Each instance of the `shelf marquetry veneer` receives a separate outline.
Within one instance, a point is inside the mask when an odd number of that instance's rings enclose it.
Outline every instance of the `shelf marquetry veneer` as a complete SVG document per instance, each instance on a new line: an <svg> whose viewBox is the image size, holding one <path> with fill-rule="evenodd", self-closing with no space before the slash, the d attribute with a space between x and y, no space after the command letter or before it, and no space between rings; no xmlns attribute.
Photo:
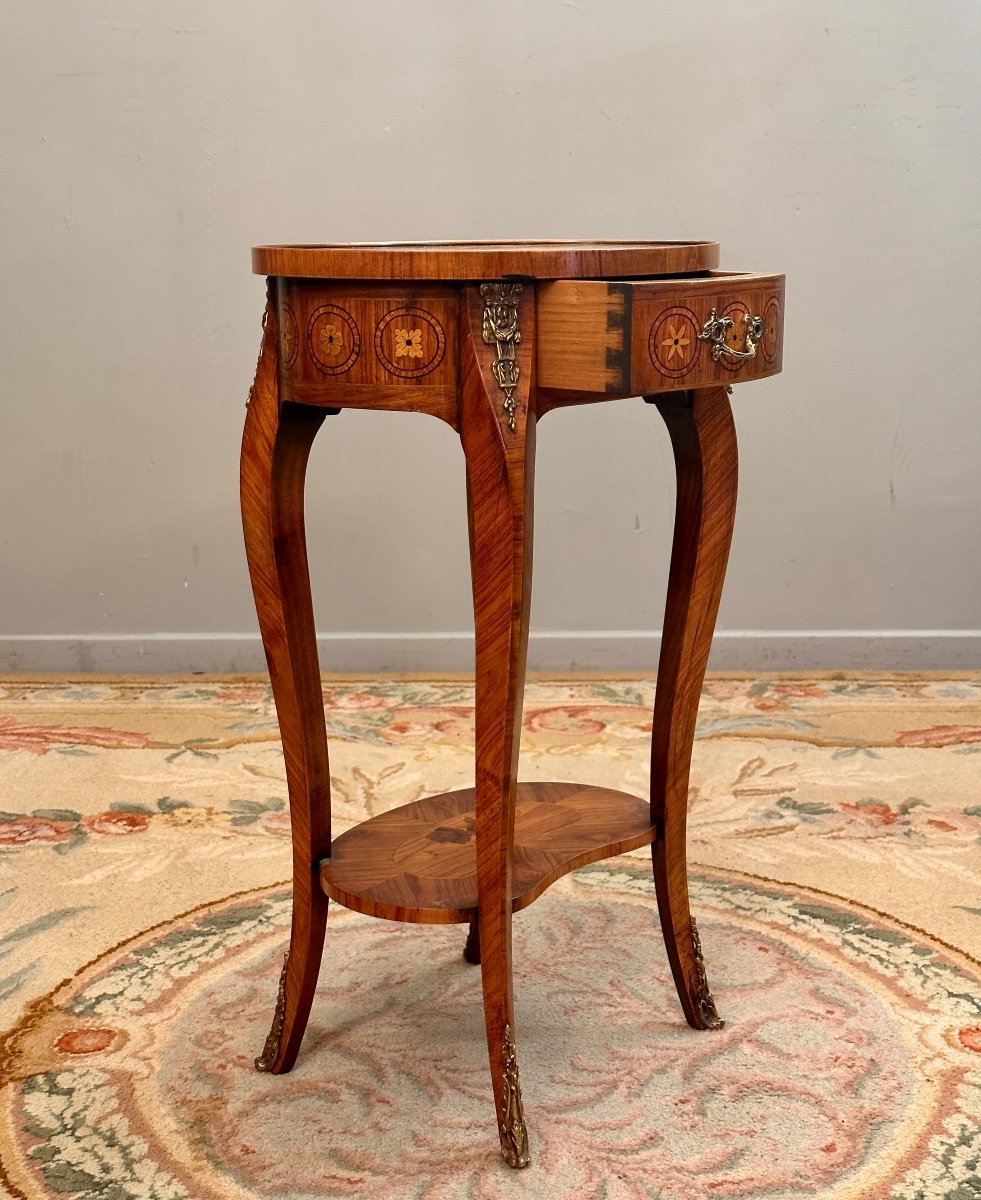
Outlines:
<svg viewBox="0 0 981 1200"><path fill-rule="evenodd" d="M328 896L347 907L372 916L421 923L450 923L471 921L477 913L475 789L471 788L442 794L405 805L361 823L333 840L331 857L320 863L320 883ZM656 836L649 801L611 789L562 783L517 784L512 881L512 912L525 908L561 876L578 867L651 843Z"/></svg>

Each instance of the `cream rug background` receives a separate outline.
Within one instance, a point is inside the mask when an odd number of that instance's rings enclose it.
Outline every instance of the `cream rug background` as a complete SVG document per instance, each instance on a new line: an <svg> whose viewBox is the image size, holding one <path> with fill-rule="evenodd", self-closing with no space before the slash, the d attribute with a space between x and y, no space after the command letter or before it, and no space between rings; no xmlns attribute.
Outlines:
<svg viewBox="0 0 981 1200"><path fill-rule="evenodd" d="M79 1032L62 1015L84 1009L86 987L111 975L128 939L140 937L149 961L194 985L170 1015L148 1008L141 1019L177 1033L186 1006L220 994L235 971L252 985L261 958L263 986L237 1018L259 1050L272 1001L285 915L282 882L289 877L289 841L281 747L268 686L255 678L27 680L0 680L0 1028L11 1029L0 1062L7 1101L0 1141L0 1195L190 1196L160 1179L184 1178L179 1167L149 1153L162 1175L121 1185L129 1166L106 1164L97 1188L80 1165L61 1175L50 1165L61 1152L50 1105L68 1106L47 1040L95 1065L110 1048L91 1021ZM738 1011L738 987L763 926L785 918L787 965L810 979L816 959L789 949L808 921L868 921L911 961L935 951L975 985L930 984L957 1030L955 1051L975 1061L981 1052L981 1015L972 1025L960 1008L978 1000L976 959L981 956L981 680L902 675L893 677L711 678L704 688L692 776L689 847L697 899L712 913L702 940L721 1010L726 1010L725 975ZM327 680L325 690L337 830L398 804L472 782L472 687L452 680ZM333 1183L305 1166L302 1186L208 1159L221 1184L197 1179L201 1195L294 1196L683 1196L667 1159L640 1163L641 1132L595 1176L584 1164L596 1151L561 1158L562 1139L546 1120L540 1149L561 1182L557 1191L499 1175L477 1056L473 1064L477 1127L464 1141L478 1152L465 1177L440 1180L437 1143L418 1171L396 1184L384 1164L348 1163ZM532 680L526 691L521 777L590 782L645 794L653 686L647 679ZM974 1197L978 1152L968 1138L921 1184L860 1184L855 1173L868 1151L809 1176L804 1162L793 1167L807 1194ZM651 904L646 850L557 885L548 910L561 922L563 895L587 923L600 902L613 925L630 926L637 904ZM164 944L191 944L208 921L244 931L243 892L264 907L262 957L252 931L235 935L205 970L153 958ZM343 914L334 906L329 929L356 931L368 971L385 980L392 963L371 948L393 939L392 925ZM784 1184L732 1167L713 1177L712 1195L779 1195ZM662 974L650 1002L679 1038L687 1039L654 941L649 972ZM130 1029L131 1074L160 1074L163 1065ZM463 931L450 929L425 953L455 967ZM47 1115L30 1130L21 1120L43 1069ZM432 1113L402 1109L391 1120L406 1136ZM589 991L606 969L594 963L581 985L580 1013L589 1013ZM549 1097L530 1098L524 1079L532 1133ZM241 1075L249 1096L275 1097L267 1085ZM161 1114L190 1084L174 1079L170 1100L157 1096ZM522 1043L523 1074L534 1073L535 1048ZM799 1142L799 1117L786 1120L786 1146ZM396 944L434 932L397 928ZM319 1137L331 1130L326 1113L318 1109ZM727 921L743 932L728 948ZM588 1044L604 1055L602 1028ZM615 1169L632 1154L634 1174ZM898 949L889 971L905 971ZM883 1063L901 1051L880 1046ZM402 964L417 961L419 942Z"/></svg>

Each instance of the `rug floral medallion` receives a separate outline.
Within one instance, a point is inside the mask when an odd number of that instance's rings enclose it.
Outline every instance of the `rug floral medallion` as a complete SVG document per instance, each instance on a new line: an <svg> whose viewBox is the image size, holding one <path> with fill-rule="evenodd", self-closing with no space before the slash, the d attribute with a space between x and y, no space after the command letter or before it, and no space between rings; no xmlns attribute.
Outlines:
<svg viewBox="0 0 981 1200"><path fill-rule="evenodd" d="M0 1008L0 1195L45 1200L318 1200L322 1198L684 1200L695 1197L974 1200L981 1195L981 970L978 966L981 686L968 680L712 680L705 686L692 784L690 832L693 896L711 982L726 1027L697 1033L684 1024L664 955L646 851L580 869L515 918L515 983L518 1044L533 1163L529 1171L511 1173L498 1158L481 1014L479 970L462 961L463 926L418 927L375 920L332 906L318 995L298 1065L285 1077L257 1074L252 1065L267 1032L289 926L289 844L282 762L268 689L254 681L6 683L0 696ZM329 683L325 689L338 827L435 791L466 785L472 772L472 689L452 682ZM523 777L591 781L644 794L652 689L647 681L531 683L524 714Z"/></svg>

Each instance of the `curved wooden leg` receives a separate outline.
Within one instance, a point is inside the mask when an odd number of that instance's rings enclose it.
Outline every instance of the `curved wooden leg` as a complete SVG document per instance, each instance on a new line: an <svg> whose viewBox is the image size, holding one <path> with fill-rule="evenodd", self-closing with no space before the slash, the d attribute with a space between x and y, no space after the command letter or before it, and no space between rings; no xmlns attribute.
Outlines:
<svg viewBox="0 0 981 1200"><path fill-rule="evenodd" d="M468 934L463 953L463 957L466 962L475 965L479 965L481 961L480 950L479 922L476 918L471 921L468 931Z"/></svg>
<svg viewBox="0 0 981 1200"><path fill-rule="evenodd" d="M686 848L686 822L690 764L700 695L721 595L734 521L737 484L736 436L726 387L654 397L671 435L677 473L676 519L654 711L651 780L652 817L659 831L652 848L654 878L663 935L678 994L688 1023L695 1029L719 1028L722 1024L709 988L697 928L689 907Z"/></svg>
<svg viewBox="0 0 981 1200"><path fill-rule="evenodd" d="M473 493L470 483L469 467L467 473L467 504L469 547L471 570L472 593L476 596L476 558L474 536L473 501ZM479 920L475 916L469 926L467 938L463 952L463 957L465 961L473 965L480 965L480 953Z"/></svg>
<svg viewBox="0 0 981 1200"><path fill-rule="evenodd" d="M275 314L271 303L267 310L262 348L245 424L241 463L241 498L246 549L258 617L281 728L290 803L293 857L293 909L290 948L285 960L270 1034L255 1064L259 1070L283 1073L292 1068L304 1033L319 973L329 903L319 884L317 864L330 850L330 788L322 693L307 562L303 514L304 477L311 444L326 414L324 410L278 403Z"/></svg>
<svg viewBox="0 0 981 1200"><path fill-rule="evenodd" d="M534 416L528 412L534 302L530 286L501 284L465 289L462 338L461 436L467 461L476 642L476 840L478 907L477 927L488 1051L502 1153L510 1167L526 1167L530 1161L516 1053L511 960L511 864L516 780L530 599Z"/></svg>

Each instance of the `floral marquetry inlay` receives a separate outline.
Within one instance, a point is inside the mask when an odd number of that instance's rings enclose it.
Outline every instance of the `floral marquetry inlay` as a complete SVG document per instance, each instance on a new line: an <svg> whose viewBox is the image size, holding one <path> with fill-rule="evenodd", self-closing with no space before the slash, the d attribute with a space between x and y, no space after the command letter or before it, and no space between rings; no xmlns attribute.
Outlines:
<svg viewBox="0 0 981 1200"><path fill-rule="evenodd" d="M680 320L676 325L670 322L666 326L667 337L662 340L660 344L664 352L663 357L669 363L678 358L678 366L686 362L688 357L688 349L691 344L691 339L685 336L686 325Z"/></svg>
<svg viewBox="0 0 981 1200"><path fill-rule="evenodd" d="M284 303L280 305L279 315L280 352L283 365L287 370L292 367L296 359L299 346L299 335L296 319L292 309L289 304Z"/></svg>
<svg viewBox="0 0 981 1200"><path fill-rule="evenodd" d="M335 357L340 354L343 343L343 337L339 328L332 324L322 326L319 338L322 352L329 357Z"/></svg>
<svg viewBox="0 0 981 1200"><path fill-rule="evenodd" d="M322 305L313 312L307 327L307 344L314 365L319 372L325 375L339 375L349 371L359 356L361 345L361 337L354 317L345 309L337 305Z"/></svg>
<svg viewBox="0 0 981 1200"><path fill-rule="evenodd" d="M676 306L665 310L653 321L648 339L648 350L651 361L660 374L673 378L681 378L693 368L698 358L701 346L697 339L699 330L694 313L686 307Z"/></svg>
<svg viewBox="0 0 981 1200"><path fill-rule="evenodd" d="M423 357L423 339L422 330L417 328L412 330L406 329L394 328L394 353L396 358L402 357L417 358Z"/></svg>
<svg viewBox="0 0 981 1200"><path fill-rule="evenodd" d="M431 311L412 305L408 305L391 310L382 317L375 330L374 345L377 358L386 371L399 378L420 378L429 374L437 368L443 360L446 346L444 330L438 318Z"/></svg>

